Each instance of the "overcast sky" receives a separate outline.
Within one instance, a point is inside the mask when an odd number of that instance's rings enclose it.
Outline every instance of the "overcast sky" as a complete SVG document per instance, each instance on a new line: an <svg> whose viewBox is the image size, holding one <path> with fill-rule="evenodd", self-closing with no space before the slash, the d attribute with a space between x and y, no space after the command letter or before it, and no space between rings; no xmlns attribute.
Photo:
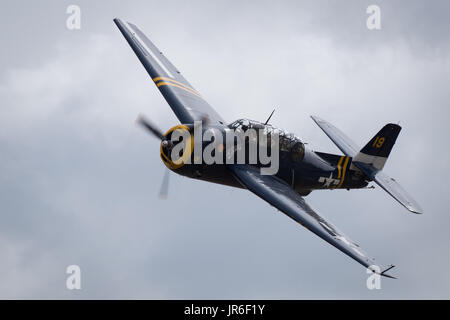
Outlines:
<svg viewBox="0 0 450 320"><path fill-rule="evenodd" d="M446 1L301 1L129 1L1 1L0 100L0 298L133 298L192 299L200 298L273 299L328 298L335 299L450 298L450 260L449 165L450 3ZM314 191L307 198L308 202L382 264L396 264L393 273L399 280L382 279L381 290L366 289L366 269L249 192L171 175L169 200L160 200L157 195L165 168L159 157L159 142L133 123L141 111L165 130L179 123L111 19L118 17L138 25L217 111L229 122L245 117L264 121L275 106L276 110L271 122L302 137L311 149L341 154L308 116L317 115L335 124L362 147L386 122L399 122L403 128L384 170L402 184L424 208L424 215L412 215L382 190ZM66 290L66 267L73 264L81 266L82 290ZM381 7L381 30L369 31L366 26L366 7L372 3ZM81 7L81 30L66 29L66 7L72 3Z"/></svg>

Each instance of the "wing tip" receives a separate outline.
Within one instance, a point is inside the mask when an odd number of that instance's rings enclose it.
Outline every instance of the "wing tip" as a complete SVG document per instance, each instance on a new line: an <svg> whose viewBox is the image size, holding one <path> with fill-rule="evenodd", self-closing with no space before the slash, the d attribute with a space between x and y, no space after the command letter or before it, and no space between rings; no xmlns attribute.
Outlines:
<svg viewBox="0 0 450 320"><path fill-rule="evenodd" d="M319 117L314 115L310 115L310 116L315 122L320 121L324 121Z"/></svg>
<svg viewBox="0 0 450 320"><path fill-rule="evenodd" d="M420 208L407 208L410 212L418 215L422 215L423 214L423 210Z"/></svg>
<svg viewBox="0 0 450 320"><path fill-rule="evenodd" d="M126 21L123 20L117 17L113 19L113 21L116 25L116 26L120 28L123 27L124 29L125 25L126 24L130 25L130 22Z"/></svg>
<svg viewBox="0 0 450 320"><path fill-rule="evenodd" d="M416 203L411 203L411 200L409 203L405 204L404 205L405 208L412 213L417 214L423 214L423 209Z"/></svg>
<svg viewBox="0 0 450 320"><path fill-rule="evenodd" d="M142 122L143 118L143 114L141 113L139 113L135 121L136 124L138 124Z"/></svg>

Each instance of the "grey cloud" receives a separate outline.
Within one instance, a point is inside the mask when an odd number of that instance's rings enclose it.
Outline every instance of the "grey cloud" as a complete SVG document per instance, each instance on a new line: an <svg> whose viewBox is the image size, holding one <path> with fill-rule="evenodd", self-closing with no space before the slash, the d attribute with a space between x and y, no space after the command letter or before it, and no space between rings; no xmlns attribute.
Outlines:
<svg viewBox="0 0 450 320"><path fill-rule="evenodd" d="M5 25L16 24L13 31L1 33L2 43L11 43L1 54L0 81L0 255L0 298L315 298L448 298L450 288L448 244L449 221L445 200L449 189L447 140L449 67L447 1L377 1L382 10L382 31L370 32L365 28L367 2L304 1L255 3L198 1L190 2L97 2L80 1L83 18L81 32L65 30L65 3L43 2L39 4L8 2L3 11ZM135 116L142 111L164 129L178 122L111 21L115 15L134 22L145 31L226 120L242 117L264 119L276 105L273 123L303 136L312 148L329 152L339 152L308 116L315 113L336 124L362 146L385 122L398 121L404 127L385 169L415 195L426 211L422 216L410 215L381 190L336 191L312 192L308 201L380 262L397 264L398 281L383 281L381 291L370 291L365 288L366 272L361 267L248 192L186 179L172 174L168 202L156 197L165 168L159 159L158 142L134 125ZM83 290L74 293L65 289L65 268L70 264L81 265Z"/></svg>

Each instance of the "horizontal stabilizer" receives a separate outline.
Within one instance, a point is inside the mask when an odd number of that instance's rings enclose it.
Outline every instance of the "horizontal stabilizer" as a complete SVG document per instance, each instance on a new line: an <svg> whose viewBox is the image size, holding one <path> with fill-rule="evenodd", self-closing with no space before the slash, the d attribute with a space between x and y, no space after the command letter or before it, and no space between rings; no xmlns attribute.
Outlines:
<svg viewBox="0 0 450 320"><path fill-rule="evenodd" d="M359 152L360 148L349 138L341 131L337 128L328 122L316 116L310 116L316 123L324 132L335 144L346 156L353 157Z"/></svg>
<svg viewBox="0 0 450 320"><path fill-rule="evenodd" d="M380 171L375 175L374 180L377 184L392 196L396 200L410 211L417 214L421 214L424 212L420 206L395 180L384 173Z"/></svg>

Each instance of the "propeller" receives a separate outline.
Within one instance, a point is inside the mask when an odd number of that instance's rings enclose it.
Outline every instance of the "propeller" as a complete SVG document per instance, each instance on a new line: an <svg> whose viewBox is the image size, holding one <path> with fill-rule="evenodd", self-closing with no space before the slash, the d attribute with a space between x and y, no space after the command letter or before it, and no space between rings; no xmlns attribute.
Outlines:
<svg viewBox="0 0 450 320"><path fill-rule="evenodd" d="M168 195L169 188L169 184L170 170L169 170L166 168L161 185L159 193L159 198L162 199L167 199Z"/></svg>
<svg viewBox="0 0 450 320"><path fill-rule="evenodd" d="M165 137L163 133L159 128L144 117L143 115L139 114L136 120L136 122L146 128L152 134L156 137L160 139L160 140L164 140Z"/></svg>
<svg viewBox="0 0 450 320"><path fill-rule="evenodd" d="M165 140L165 136L161 130L155 125L147 119L141 114L139 114L136 120L136 122L146 128L152 135L161 140L161 143L165 146L170 146L170 141ZM159 193L159 198L163 199L167 199L168 195L168 194L170 171L166 168L163 178Z"/></svg>

